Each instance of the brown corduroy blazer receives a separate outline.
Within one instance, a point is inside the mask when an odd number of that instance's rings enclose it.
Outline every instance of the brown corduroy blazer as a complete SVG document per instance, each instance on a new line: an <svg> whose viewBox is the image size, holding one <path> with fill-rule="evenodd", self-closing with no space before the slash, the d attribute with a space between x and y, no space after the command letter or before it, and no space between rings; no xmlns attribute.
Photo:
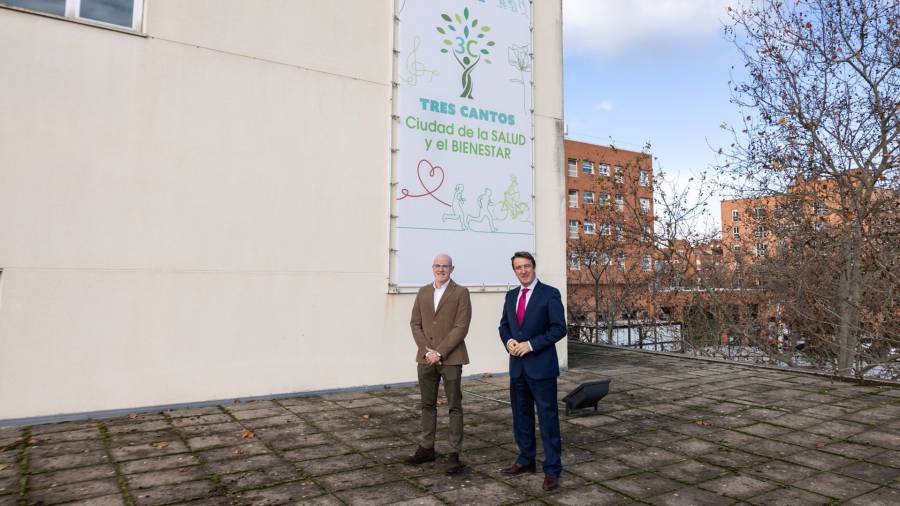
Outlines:
<svg viewBox="0 0 900 506"><path fill-rule="evenodd" d="M419 289L412 310L410 325L417 348L416 363L427 363L424 357L428 348L435 349L441 354L443 365L459 365L468 364L469 360L464 340L467 334L471 319L471 304L468 289L450 280L437 308L433 308L434 287L432 282Z"/></svg>

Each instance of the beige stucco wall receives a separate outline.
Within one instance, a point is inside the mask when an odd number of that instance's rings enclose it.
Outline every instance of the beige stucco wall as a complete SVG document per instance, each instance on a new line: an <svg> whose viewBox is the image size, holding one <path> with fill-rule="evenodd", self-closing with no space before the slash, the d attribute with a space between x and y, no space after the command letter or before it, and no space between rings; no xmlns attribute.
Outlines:
<svg viewBox="0 0 900 506"><path fill-rule="evenodd" d="M412 294L388 294L392 1L384 0L276 2L153 0L145 11L146 38L0 8L0 307L0 420L412 381L416 380L408 324ZM565 282L560 1L535 2L537 250L541 280L562 288ZM473 326L467 341L472 359L464 374L505 371L507 362L496 332L502 293L475 293ZM558 346L565 366L565 342Z"/></svg>

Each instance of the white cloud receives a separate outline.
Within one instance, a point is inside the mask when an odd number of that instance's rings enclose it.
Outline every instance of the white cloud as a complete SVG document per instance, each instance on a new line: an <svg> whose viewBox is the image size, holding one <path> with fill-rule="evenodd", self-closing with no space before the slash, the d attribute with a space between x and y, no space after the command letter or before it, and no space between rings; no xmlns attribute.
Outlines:
<svg viewBox="0 0 900 506"><path fill-rule="evenodd" d="M596 104L595 108L600 111L608 112L613 110L613 104L606 100L604 100Z"/></svg>
<svg viewBox="0 0 900 506"><path fill-rule="evenodd" d="M726 7L735 0L563 0L563 20L565 43L568 50L596 52L612 56L634 48L667 48L687 42L696 42L721 34L722 21L726 20Z"/></svg>

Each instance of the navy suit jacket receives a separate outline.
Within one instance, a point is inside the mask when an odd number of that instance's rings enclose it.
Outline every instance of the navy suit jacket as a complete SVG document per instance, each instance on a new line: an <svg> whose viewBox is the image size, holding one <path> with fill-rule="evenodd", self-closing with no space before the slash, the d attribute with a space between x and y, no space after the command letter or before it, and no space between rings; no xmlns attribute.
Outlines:
<svg viewBox="0 0 900 506"><path fill-rule="evenodd" d="M524 374L531 379L543 379L559 377L558 358L555 345L567 332L564 309L559 291L554 287L538 282L526 307L522 325L518 324L516 310L521 286L507 292L499 329L501 339L505 348L509 339L514 339L519 342L529 341L533 350L522 357L509 356L509 372L511 377L517 378Z"/></svg>

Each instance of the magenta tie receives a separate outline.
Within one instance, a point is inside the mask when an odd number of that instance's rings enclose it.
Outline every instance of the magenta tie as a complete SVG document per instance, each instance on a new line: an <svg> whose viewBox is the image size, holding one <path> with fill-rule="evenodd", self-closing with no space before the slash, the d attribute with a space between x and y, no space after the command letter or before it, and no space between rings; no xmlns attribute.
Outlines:
<svg viewBox="0 0 900 506"><path fill-rule="evenodd" d="M516 311L518 324L521 326L523 321L525 311L526 301L526 295L529 289L524 287L521 290L520 296L517 305L517 309Z"/></svg>

